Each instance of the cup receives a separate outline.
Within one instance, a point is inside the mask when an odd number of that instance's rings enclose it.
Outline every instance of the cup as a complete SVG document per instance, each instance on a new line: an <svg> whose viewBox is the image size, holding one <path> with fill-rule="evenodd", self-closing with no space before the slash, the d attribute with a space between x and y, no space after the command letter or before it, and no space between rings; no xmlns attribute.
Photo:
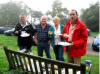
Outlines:
<svg viewBox="0 0 100 74"><path fill-rule="evenodd" d="M91 63L91 61L89 60L85 60L86 67L86 71L90 71Z"/></svg>
<svg viewBox="0 0 100 74"><path fill-rule="evenodd" d="M89 65L90 68L91 62L90 60L89 60L85 60L85 64L88 65Z"/></svg>

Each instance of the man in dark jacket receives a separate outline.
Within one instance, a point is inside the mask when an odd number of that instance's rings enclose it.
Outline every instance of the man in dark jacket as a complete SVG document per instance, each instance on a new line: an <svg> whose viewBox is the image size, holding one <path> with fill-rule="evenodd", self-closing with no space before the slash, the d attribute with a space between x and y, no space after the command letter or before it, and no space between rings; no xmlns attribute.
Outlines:
<svg viewBox="0 0 100 74"><path fill-rule="evenodd" d="M26 52L31 52L31 48L33 39L34 34L35 36L35 31L32 26L32 25L27 22L26 21L26 16L23 14L21 14L20 17L21 23L18 23L15 28L15 33L18 37L18 45L20 50L25 49L28 51Z"/></svg>

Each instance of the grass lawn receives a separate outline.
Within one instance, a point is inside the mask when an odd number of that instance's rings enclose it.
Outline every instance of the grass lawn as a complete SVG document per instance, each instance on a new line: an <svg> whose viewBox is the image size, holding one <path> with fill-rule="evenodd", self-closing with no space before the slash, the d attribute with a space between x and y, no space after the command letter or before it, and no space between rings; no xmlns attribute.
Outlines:
<svg viewBox="0 0 100 74"><path fill-rule="evenodd" d="M91 31L90 36L95 36L95 37L100 33L98 32L92 32Z"/></svg>
<svg viewBox="0 0 100 74"><path fill-rule="evenodd" d="M6 47L7 45L9 49L17 50L18 49L17 42L17 37L13 36L6 36L1 34L0 37L0 70L7 73L4 74L8 74L8 67L9 67L7 59L5 55L5 53L3 49L4 44ZM84 62L86 60L91 60L92 65L91 74L99 74L99 56L86 55L82 57L82 62ZM37 47L35 45L33 48L32 46L32 51L34 55L37 55L37 49L36 51ZM55 59L54 53L52 49L50 50L52 51L50 51L53 59ZM67 60L66 55L67 54L64 54L65 62ZM17 71L13 71L15 72ZM10 72L9 74L11 74ZM23 74L22 72L21 74ZM44 55L45 57L45 54ZM0 72L0 74L1 74L1 73ZM13 73L12 72L12 74L13 74ZM14 73L14 74L15 74L16 73ZM18 74L19 74L19 73L18 72Z"/></svg>

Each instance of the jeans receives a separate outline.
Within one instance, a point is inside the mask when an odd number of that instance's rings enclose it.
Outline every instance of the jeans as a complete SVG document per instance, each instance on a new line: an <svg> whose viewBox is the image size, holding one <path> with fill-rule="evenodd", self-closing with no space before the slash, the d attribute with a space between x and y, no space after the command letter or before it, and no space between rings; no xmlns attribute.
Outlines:
<svg viewBox="0 0 100 74"><path fill-rule="evenodd" d="M19 46L20 51L21 50L26 49L27 52L31 52L31 46L30 48L26 46Z"/></svg>
<svg viewBox="0 0 100 74"><path fill-rule="evenodd" d="M48 42L38 42L37 46L38 52L38 56L44 57L43 56L43 51L44 49L47 57L48 58L50 58L51 60L50 49L50 45L48 45Z"/></svg>
<svg viewBox="0 0 100 74"><path fill-rule="evenodd" d="M53 47L56 58L56 60L63 61L64 61L63 52L64 54L64 47L60 45L56 45Z"/></svg>

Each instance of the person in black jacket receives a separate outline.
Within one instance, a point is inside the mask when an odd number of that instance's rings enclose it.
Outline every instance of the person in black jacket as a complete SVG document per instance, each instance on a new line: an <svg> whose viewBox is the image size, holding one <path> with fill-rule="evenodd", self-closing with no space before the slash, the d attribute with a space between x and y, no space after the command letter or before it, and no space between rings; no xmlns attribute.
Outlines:
<svg viewBox="0 0 100 74"><path fill-rule="evenodd" d="M20 50L25 49L28 51L26 52L31 52L31 49L33 40L33 36L35 36L35 32L36 32L34 28L33 30L33 27L30 23L26 22L26 16L23 14L21 14L20 17L21 23L18 23L15 27L15 33L18 37L18 45Z"/></svg>

